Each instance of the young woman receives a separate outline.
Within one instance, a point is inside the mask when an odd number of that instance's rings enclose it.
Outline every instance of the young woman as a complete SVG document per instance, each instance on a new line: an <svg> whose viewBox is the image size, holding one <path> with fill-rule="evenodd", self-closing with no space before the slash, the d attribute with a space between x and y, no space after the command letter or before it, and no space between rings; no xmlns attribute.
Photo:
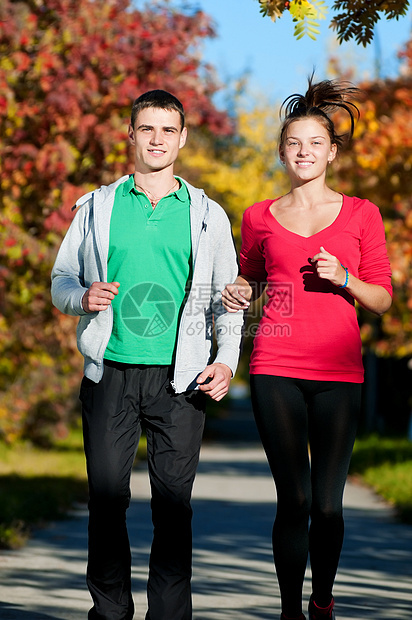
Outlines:
<svg viewBox="0 0 412 620"><path fill-rule="evenodd" d="M386 250L383 224L378 208L367 200L345 196L329 188L326 182L326 172L346 137L352 137L357 108L351 101L357 94L357 89L335 81L325 81L315 84L310 77L307 94L288 96L282 107L284 118L280 136L279 154L290 180L291 192L277 199L254 204L243 213L240 276L222 292L223 303L229 312L245 309L266 283L267 301L255 339L250 365L252 402L256 421L277 489L277 514L273 529L273 550L282 603L281 620L305 620L302 610L302 588L309 552L312 572L312 594L309 604L309 620L335 619L332 591L343 540L342 498L357 427L363 378L360 337L354 301L380 316L391 306L391 272ZM351 128L347 136L337 135L330 113L338 109L348 115Z"/></svg>

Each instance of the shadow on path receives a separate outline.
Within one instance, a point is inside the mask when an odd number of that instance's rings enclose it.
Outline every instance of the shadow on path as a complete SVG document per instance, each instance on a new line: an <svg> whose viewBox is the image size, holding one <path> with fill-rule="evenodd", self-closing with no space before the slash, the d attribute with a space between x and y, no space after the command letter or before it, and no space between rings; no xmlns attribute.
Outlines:
<svg viewBox="0 0 412 620"><path fill-rule="evenodd" d="M14 604L9 604L0 602L0 616L1 620L64 620L63 616L58 616L35 612L22 609L19 609L19 606Z"/></svg>
<svg viewBox="0 0 412 620"><path fill-rule="evenodd" d="M265 458L257 446L254 451L243 444L241 448L226 443L212 459L206 448L200 464L194 495L194 585L196 620L245 619L277 620L280 613L278 588L273 566L271 543L271 531L276 509L274 487ZM412 527L396 522L390 509L366 488L349 483L345 499L345 513L346 535L335 590L339 620L367 618L377 620L408 619L412 618ZM310 569L308 568L303 594L307 602L310 594ZM207 482L208 486L203 486L203 476Z"/></svg>
<svg viewBox="0 0 412 620"><path fill-rule="evenodd" d="M194 546L193 565L194 620L278 620L280 614L278 589L273 564L271 544L271 531L276 509L275 489L263 451L252 430L254 423L248 412L242 411L243 423L235 419L224 421L226 432L230 434L230 424L235 424L237 429L236 441L205 442L195 484L193 503L194 512L193 527ZM346 536L335 589L339 620L410 620L412 616L412 527L396 522L390 509L368 490L349 483L345 497ZM0 620L86 620L90 599L85 586L85 574L87 550L87 511L83 508L69 521L55 523L37 533L25 548L18 552L0 552ZM136 606L135 620L143 620L146 610L146 587L148 560L152 533L148 480L145 462L141 463L132 476L133 495L128 515L129 530L133 556L133 590ZM308 600L310 593L310 572L308 568L303 597Z"/></svg>

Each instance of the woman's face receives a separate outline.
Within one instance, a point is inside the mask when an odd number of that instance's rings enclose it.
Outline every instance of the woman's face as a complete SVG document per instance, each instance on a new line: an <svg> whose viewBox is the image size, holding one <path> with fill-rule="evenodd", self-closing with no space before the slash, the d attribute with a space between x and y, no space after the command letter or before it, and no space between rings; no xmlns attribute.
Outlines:
<svg viewBox="0 0 412 620"><path fill-rule="evenodd" d="M300 185L317 178L324 176L328 164L335 159L337 151L337 144L332 144L327 130L322 123L313 118L307 118L294 121L290 124L286 131L283 142L279 150L281 160L285 165L288 173L293 185Z"/></svg>

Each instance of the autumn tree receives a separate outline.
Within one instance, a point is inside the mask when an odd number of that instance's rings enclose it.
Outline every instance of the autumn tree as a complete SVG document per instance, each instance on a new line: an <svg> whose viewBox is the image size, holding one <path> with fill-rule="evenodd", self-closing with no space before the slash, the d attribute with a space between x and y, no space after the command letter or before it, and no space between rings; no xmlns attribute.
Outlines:
<svg viewBox="0 0 412 620"><path fill-rule="evenodd" d="M191 178L196 177L205 190L224 206L230 218L236 241L240 248L240 224L245 209L253 203L281 194L288 190L288 181L280 164L277 145L279 126L279 109L262 100L251 109L243 105L240 98L235 97L233 107L235 111L236 127L236 134L200 146L190 141L181 156Z"/></svg>
<svg viewBox="0 0 412 620"><path fill-rule="evenodd" d="M80 195L129 171L127 129L131 103L142 92L155 88L170 90L181 99L187 111L188 125L223 136L231 131L231 122L210 101L216 87L211 69L200 61L198 48L203 38L214 35L209 20L203 12L185 13L169 9L167 4L157 3L155 9L138 11L126 0L3 0L0 9L0 436L9 441L26 436L42 441L47 439L51 427L63 432L83 363L77 352L73 319L62 315L53 309L49 295L50 273L58 245L72 217L71 207Z"/></svg>
<svg viewBox="0 0 412 620"><path fill-rule="evenodd" d="M379 206L385 221L388 248L393 274L394 296L393 306L380 322L364 315L362 330L364 341L370 344L381 355L412 356L412 140L412 40L400 54L403 60L400 74L397 78L367 82L359 85L364 93L364 101L360 102L361 116L355 130L354 140L349 151L342 154L334 168L334 179L337 188L346 193L366 197Z"/></svg>
<svg viewBox="0 0 412 620"><path fill-rule="evenodd" d="M353 39L359 44L365 46L371 42L373 38L375 25L383 17L387 19L398 19L406 14L409 7L409 0L335 0L332 6L332 15L330 27L335 30L339 43ZM268 16L274 21L282 17L284 13L289 11L295 24L294 31L294 36L298 39L306 35L314 40L319 33L319 22L327 18L329 12L326 2L322 0L258 0L260 12L264 16Z"/></svg>

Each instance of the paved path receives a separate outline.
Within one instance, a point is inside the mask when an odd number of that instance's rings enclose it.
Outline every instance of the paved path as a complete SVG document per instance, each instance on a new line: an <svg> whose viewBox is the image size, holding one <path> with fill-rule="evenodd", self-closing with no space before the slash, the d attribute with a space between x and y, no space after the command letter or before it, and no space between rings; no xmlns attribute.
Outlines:
<svg viewBox="0 0 412 620"><path fill-rule="evenodd" d="M225 432L219 432L224 442L205 442L194 490L194 620L278 620L280 614L278 592L273 568L270 541L275 502L274 487L263 452L244 416L236 426L239 436L249 432L249 442L226 442ZM345 496L346 536L335 591L339 619L410 620L412 616L412 527L397 523L390 509L372 493L363 487L349 482ZM86 620L90 601L85 585L87 512L80 506L70 520L52 525L38 532L24 549L14 552L0 552L0 620ZM145 586L151 531L148 479L144 464L133 473L133 497L128 517L133 554L133 588L136 606L135 620L143 620L145 612ZM304 593L307 600L310 593L309 570Z"/></svg>

